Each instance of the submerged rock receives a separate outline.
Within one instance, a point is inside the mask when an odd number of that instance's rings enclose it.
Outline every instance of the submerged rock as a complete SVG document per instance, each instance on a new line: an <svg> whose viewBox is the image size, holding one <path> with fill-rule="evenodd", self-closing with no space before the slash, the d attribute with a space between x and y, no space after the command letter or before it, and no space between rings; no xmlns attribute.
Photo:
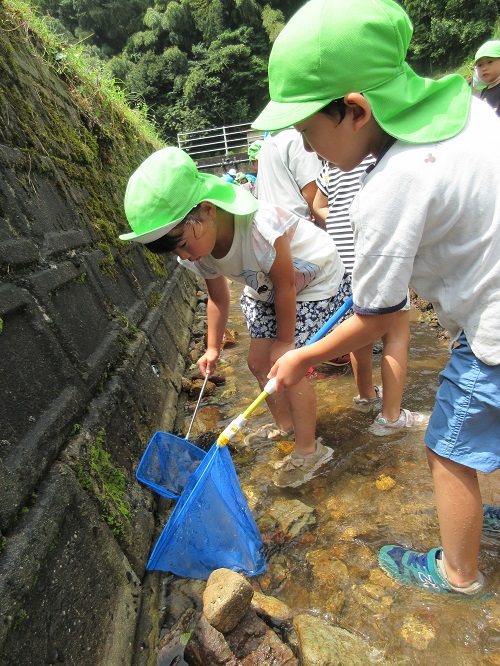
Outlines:
<svg viewBox="0 0 500 666"><path fill-rule="evenodd" d="M259 523L263 534L273 535L273 541L287 541L296 537L307 527L311 527L317 522L314 513L314 509L308 506L299 500L291 500L281 499L275 501L270 507Z"/></svg>
<svg viewBox="0 0 500 666"><path fill-rule="evenodd" d="M362 639L341 628L332 626L322 619L303 612L295 617L293 624L297 633L301 654L303 666L365 666L371 662L370 648Z"/></svg>
<svg viewBox="0 0 500 666"><path fill-rule="evenodd" d="M291 620L293 616L293 612L288 605L274 597L265 595L259 592L255 591L252 600L252 608L257 612L274 622L282 622Z"/></svg>

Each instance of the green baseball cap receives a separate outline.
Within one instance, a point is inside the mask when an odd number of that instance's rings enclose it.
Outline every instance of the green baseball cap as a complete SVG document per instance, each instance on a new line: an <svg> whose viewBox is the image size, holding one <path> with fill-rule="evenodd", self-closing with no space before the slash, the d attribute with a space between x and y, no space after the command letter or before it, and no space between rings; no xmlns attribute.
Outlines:
<svg viewBox="0 0 500 666"><path fill-rule="evenodd" d="M500 40L490 40L486 42L480 47L476 53L474 60L475 63L480 59L484 57L495 58L500 58Z"/></svg>
<svg viewBox="0 0 500 666"><path fill-rule="evenodd" d="M467 121L471 97L469 86L463 77L453 74L436 81L420 77L404 61L413 30L410 19L401 6L389 0L309 0L288 22L274 43L269 60L269 87L271 100L252 126L257 129L274 130L296 124L316 113L333 100L342 98L350 92L363 93L369 102L376 121L389 134L404 141L415 143L426 143L452 137L461 131Z"/></svg>
<svg viewBox="0 0 500 666"><path fill-rule="evenodd" d="M257 159L258 159L258 155L261 149L263 144L263 140L256 140L250 144L248 148L248 156L251 161Z"/></svg>
<svg viewBox="0 0 500 666"><path fill-rule="evenodd" d="M257 201L250 192L211 174L200 173L191 157L181 149L174 147L168 147L155 152L142 163L129 179L125 195L124 206L127 219L133 231L119 236L120 240L147 243L157 239L169 232L198 204L203 201L208 201L231 213L240 215L253 214L257 209L258 205Z"/></svg>

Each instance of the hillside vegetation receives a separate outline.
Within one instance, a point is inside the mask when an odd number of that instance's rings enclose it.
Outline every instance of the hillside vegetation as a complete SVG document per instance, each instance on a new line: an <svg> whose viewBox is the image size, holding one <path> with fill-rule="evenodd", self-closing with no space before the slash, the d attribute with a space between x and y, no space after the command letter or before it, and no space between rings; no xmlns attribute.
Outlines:
<svg viewBox="0 0 500 666"><path fill-rule="evenodd" d="M258 114L268 99L267 64L272 43L290 16L303 4L303 0L168 0L155 3L151 0L109 0L105 4L98 0L40 0L37 4L47 26L69 45L77 43L85 50L87 64L122 88L130 105L148 109L163 140L173 142L178 132L249 121ZM459 68L465 76L471 75L471 57L479 45L499 31L498 0L402 0L414 24L414 35L407 59L420 74L433 76Z"/></svg>

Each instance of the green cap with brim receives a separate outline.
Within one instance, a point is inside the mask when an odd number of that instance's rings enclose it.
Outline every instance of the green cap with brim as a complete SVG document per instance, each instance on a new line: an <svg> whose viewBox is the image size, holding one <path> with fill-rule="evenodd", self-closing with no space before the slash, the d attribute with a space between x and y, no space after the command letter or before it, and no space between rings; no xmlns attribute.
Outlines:
<svg viewBox="0 0 500 666"><path fill-rule="evenodd" d="M480 59L484 57L493 58L500 58L500 40L489 40L482 45L478 50L475 55L474 62L476 63Z"/></svg>
<svg viewBox="0 0 500 666"><path fill-rule="evenodd" d="M468 118L471 96L470 88L464 78L458 75L450 75L436 81L418 76L404 61L413 30L409 17L399 5L389 0L310 0L289 21L276 40L272 49L269 64L269 86L271 101L251 126L256 129L275 130L297 124L319 111L334 99L342 98L350 92L361 92L370 103L375 120L389 134L404 141L415 143L427 143L453 137L462 130Z"/></svg>
<svg viewBox="0 0 500 666"><path fill-rule="evenodd" d="M248 152L248 156L251 161L257 159L258 161L258 155L263 145L263 140L257 140L253 142L249 145Z"/></svg>
<svg viewBox="0 0 500 666"><path fill-rule="evenodd" d="M207 201L233 214L243 215L252 214L257 210L258 203L251 193L216 176L199 172L193 160L181 149L174 147L167 147L154 153L143 162L129 179L125 195L124 206L127 219L133 231L119 236L120 240L146 243L156 240L170 231L200 202Z"/></svg>

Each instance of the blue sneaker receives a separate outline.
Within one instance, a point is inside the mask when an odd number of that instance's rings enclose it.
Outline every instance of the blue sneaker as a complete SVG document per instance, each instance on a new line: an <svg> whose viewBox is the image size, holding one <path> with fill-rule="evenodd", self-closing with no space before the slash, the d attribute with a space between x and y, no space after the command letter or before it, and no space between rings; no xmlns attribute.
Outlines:
<svg viewBox="0 0 500 666"><path fill-rule="evenodd" d="M484 578L480 572L477 580L466 588L461 588L451 585L447 579L442 559L442 548L435 548L426 553L421 553L395 545L389 545L381 548L378 557L379 564L392 578L404 584L415 586L433 592L447 592L473 595L482 591L484 587Z"/></svg>
<svg viewBox="0 0 500 666"><path fill-rule="evenodd" d="M500 507L486 504L483 504L483 532L496 534L495 533L500 534Z"/></svg>

